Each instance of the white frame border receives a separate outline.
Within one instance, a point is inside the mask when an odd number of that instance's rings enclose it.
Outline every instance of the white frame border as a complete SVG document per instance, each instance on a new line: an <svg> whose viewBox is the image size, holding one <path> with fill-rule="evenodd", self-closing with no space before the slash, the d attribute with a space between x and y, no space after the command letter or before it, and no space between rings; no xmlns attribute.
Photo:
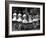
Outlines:
<svg viewBox="0 0 46 38"><path fill-rule="evenodd" d="M29 5L23 4L9 4L9 26L8 24L9 28L9 35L16 35L27 34L34 34L39 33L43 33L43 6L41 5L37 5L27 4ZM40 8L40 30L37 30L33 31L35 30L23 31L12 31L12 7L31 7Z"/></svg>

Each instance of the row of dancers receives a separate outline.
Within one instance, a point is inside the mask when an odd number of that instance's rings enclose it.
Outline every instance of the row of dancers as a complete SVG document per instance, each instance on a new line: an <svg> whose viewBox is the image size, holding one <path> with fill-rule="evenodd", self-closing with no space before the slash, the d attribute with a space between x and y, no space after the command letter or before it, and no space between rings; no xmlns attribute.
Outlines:
<svg viewBox="0 0 46 38"><path fill-rule="evenodd" d="M13 13L13 18L12 21L24 22L23 23L32 23L33 21L38 21L39 19L38 19L38 15L36 15L37 18L32 20L32 18L31 15L29 15L29 19L27 21L27 15L26 14L23 14L23 16L22 15L20 12L17 16L17 13ZM24 18L22 21L22 17ZM18 16L18 18L17 17ZM22 17L21 16L22 16ZM29 21L28 21L29 20Z"/></svg>

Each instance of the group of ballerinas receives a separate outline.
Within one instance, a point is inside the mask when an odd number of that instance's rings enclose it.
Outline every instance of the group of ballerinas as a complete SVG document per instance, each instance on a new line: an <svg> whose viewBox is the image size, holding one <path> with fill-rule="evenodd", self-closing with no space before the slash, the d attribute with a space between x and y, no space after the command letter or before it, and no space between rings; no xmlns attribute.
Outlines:
<svg viewBox="0 0 46 38"><path fill-rule="evenodd" d="M26 18L27 17L25 13L23 16L22 15L20 12L17 16L17 13L13 13L13 19L11 20L16 21L25 23L29 23L28 22ZM22 17L24 18L22 21ZM18 20L17 18L18 15Z"/></svg>
<svg viewBox="0 0 46 38"><path fill-rule="evenodd" d="M16 21L24 23L32 23L34 21L38 21L39 19L38 20L38 15L34 16L37 17L32 20L31 18L31 15L29 15L29 21L25 18L27 18L27 16L26 14L23 14L23 17L21 13L20 12L17 16L17 13L13 13L13 17L12 21ZM22 21L22 16L24 19ZM18 18L17 19L17 17L18 17Z"/></svg>

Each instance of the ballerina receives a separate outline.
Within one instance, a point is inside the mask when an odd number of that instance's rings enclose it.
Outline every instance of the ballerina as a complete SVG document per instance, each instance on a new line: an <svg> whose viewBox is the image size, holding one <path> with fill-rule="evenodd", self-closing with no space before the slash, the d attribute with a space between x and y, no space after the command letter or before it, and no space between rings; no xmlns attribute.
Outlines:
<svg viewBox="0 0 46 38"><path fill-rule="evenodd" d="M26 14L23 15L24 20L23 18L23 23L28 23L27 19L26 18Z"/></svg>
<svg viewBox="0 0 46 38"><path fill-rule="evenodd" d="M17 14L15 13L13 13L13 19L11 20L16 21L17 21L17 16L16 18Z"/></svg>
<svg viewBox="0 0 46 38"><path fill-rule="evenodd" d="M22 16L20 12L18 15L18 19L17 20L18 22L22 22L22 20L21 16Z"/></svg>

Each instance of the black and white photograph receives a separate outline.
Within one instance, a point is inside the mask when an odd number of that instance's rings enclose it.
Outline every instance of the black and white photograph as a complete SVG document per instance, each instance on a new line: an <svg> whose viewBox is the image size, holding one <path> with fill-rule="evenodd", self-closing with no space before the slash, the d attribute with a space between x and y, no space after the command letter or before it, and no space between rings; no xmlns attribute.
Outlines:
<svg viewBox="0 0 46 38"><path fill-rule="evenodd" d="M44 13L43 14L44 10L43 11L44 7L43 9L44 5L43 7L44 3L35 3L31 2L33 3L26 2L22 2L24 3L20 2L19 3L17 2L15 3L9 3L8 7L9 5L8 9L9 7L8 12L9 12L8 19L8 33L9 37L11 35L21 35L19 36L24 35L32 35L30 34L34 35L32 34L36 35L40 35L41 33L41 35L45 33L43 33L44 31L44 15L43 17Z"/></svg>
<svg viewBox="0 0 46 38"><path fill-rule="evenodd" d="M20 31L33 30L40 30L40 8L35 8L23 7L12 7L12 31Z"/></svg>

